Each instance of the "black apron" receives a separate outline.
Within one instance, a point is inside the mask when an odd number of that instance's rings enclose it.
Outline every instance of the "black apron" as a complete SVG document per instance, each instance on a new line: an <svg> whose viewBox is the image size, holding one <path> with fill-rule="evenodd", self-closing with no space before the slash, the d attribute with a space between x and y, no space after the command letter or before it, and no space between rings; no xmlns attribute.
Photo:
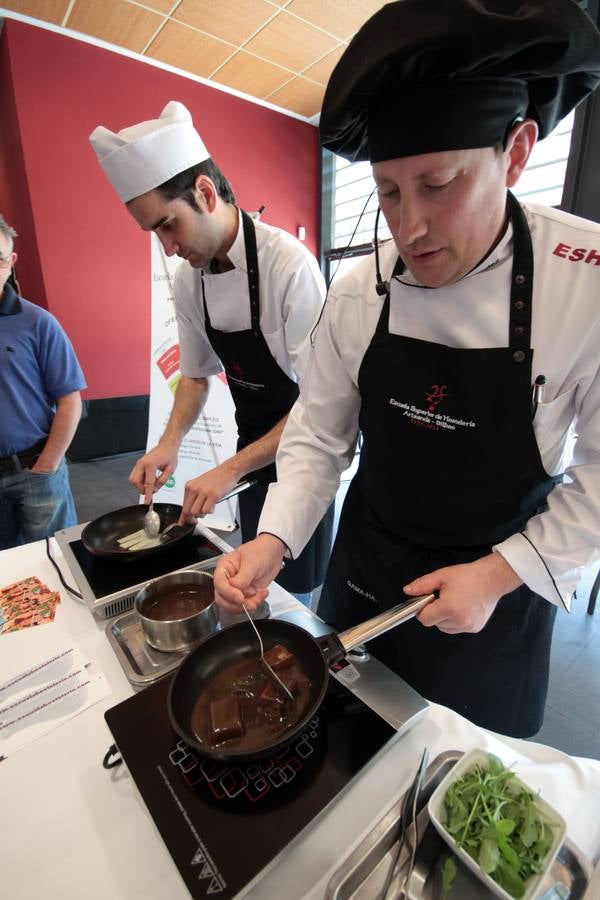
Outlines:
<svg viewBox="0 0 600 900"><path fill-rule="evenodd" d="M235 407L235 416L238 429L237 451L263 436L289 413L299 394L298 385L284 373L273 357L260 328L259 272L255 229L252 220L244 211L240 210L244 232L251 317L251 329L228 333L214 329L211 325L202 282L206 336L224 366ZM333 504L319 524L311 539L297 559L288 560L276 580L284 588L294 593L303 593L311 591L323 582L331 547L334 508ZM239 495L239 510L242 539L247 542L256 536L258 522L270 482L276 481L276 468L274 463L246 475L248 480L256 480L256 484Z"/></svg>
<svg viewBox="0 0 600 900"><path fill-rule="evenodd" d="M358 379L362 404L359 421L363 439L358 471L348 490L318 610L320 616L339 629L347 628L407 598L401 589L415 578L448 565L471 562L491 552L491 546L522 530L531 517L541 510L556 481L544 471L532 424L532 351L530 347L533 271L533 253L528 225L521 207L509 192L509 207L514 233L514 254L511 284L509 347L486 349L458 349L389 333L389 289L374 335L362 361ZM548 683L550 648L556 607L524 586L503 597L481 633L449 635L411 619L368 645L372 652L428 699L446 705L481 726L516 737L532 736L541 728ZM400 260L394 274L402 270Z"/></svg>

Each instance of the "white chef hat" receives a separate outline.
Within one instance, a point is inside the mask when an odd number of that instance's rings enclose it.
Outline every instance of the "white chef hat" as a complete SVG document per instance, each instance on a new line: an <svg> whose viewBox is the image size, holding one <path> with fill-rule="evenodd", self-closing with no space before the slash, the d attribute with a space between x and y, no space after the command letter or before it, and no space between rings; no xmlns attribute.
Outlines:
<svg viewBox="0 0 600 900"><path fill-rule="evenodd" d="M90 134L89 139L101 166L120 198L126 202L155 188L181 172L211 157L193 124L190 113L181 102L169 101L158 118L127 127L116 133L100 125Z"/></svg>

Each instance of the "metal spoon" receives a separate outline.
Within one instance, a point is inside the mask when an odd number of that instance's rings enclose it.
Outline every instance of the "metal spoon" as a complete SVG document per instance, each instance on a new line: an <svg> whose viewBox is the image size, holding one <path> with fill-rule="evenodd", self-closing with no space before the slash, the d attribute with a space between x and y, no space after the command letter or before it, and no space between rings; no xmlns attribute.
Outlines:
<svg viewBox="0 0 600 900"><path fill-rule="evenodd" d="M148 511L145 515L143 521L143 527L146 534L149 538L154 538L158 536L160 532L160 527L161 523L159 514L153 509L153 503L151 500Z"/></svg>
<svg viewBox="0 0 600 900"><path fill-rule="evenodd" d="M260 658L262 666L264 667L279 693L283 693L287 699L293 701L294 697L291 692L281 680L266 660L264 656L264 649L262 640L258 630L244 603L241 604L255 632L259 642L260 648Z"/></svg>

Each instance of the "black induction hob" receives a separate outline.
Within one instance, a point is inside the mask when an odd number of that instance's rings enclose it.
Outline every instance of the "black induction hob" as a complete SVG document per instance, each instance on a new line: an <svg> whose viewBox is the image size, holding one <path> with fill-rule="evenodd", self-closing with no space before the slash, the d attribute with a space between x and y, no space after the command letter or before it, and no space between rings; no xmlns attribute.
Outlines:
<svg viewBox="0 0 600 900"><path fill-rule="evenodd" d="M105 717L120 752L193 898L234 898L318 813L322 811L395 734L395 730L342 684L330 676L327 694L319 711L296 742L278 756L247 765L223 765L203 757L179 739L171 727L167 711L168 677L105 712Z"/></svg>
<svg viewBox="0 0 600 900"><path fill-rule="evenodd" d="M79 525L56 532L55 537L78 589L92 612L104 618L111 618L132 608L136 593L150 581L171 573L189 568L211 570L222 553L231 548L206 528L207 535L198 530L184 539L175 543L172 547L154 555L149 555L139 560L114 560L95 556L86 549L81 539L81 532L85 526Z"/></svg>
<svg viewBox="0 0 600 900"><path fill-rule="evenodd" d="M202 535L194 534L180 541L169 551L145 557L139 561L114 561L95 556L86 549L81 540L71 541L70 547L95 596L100 598L136 584L149 581L176 570L192 566L220 555L221 551Z"/></svg>

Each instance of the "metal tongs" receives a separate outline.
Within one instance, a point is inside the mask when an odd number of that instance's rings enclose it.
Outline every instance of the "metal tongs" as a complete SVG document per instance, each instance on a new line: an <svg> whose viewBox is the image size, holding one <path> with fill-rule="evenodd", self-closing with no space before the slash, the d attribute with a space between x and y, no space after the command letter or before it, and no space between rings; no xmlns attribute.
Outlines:
<svg viewBox="0 0 600 900"><path fill-rule="evenodd" d="M429 750L425 748L415 777L403 797L400 818L399 834L397 843L383 889L380 896L380 900L387 900L388 893L393 879L406 841L410 849L407 864L407 869L401 885L397 900L406 900L409 896L411 878L415 863L416 854L419 843L417 816L419 808L419 799L429 759Z"/></svg>
<svg viewBox="0 0 600 900"><path fill-rule="evenodd" d="M159 537L161 544L166 538L171 539L180 536L182 530L186 529L186 525L180 525L177 523L171 523L160 533ZM220 503L230 499L252 486L257 482L255 480L239 482L232 490L218 501Z"/></svg>

